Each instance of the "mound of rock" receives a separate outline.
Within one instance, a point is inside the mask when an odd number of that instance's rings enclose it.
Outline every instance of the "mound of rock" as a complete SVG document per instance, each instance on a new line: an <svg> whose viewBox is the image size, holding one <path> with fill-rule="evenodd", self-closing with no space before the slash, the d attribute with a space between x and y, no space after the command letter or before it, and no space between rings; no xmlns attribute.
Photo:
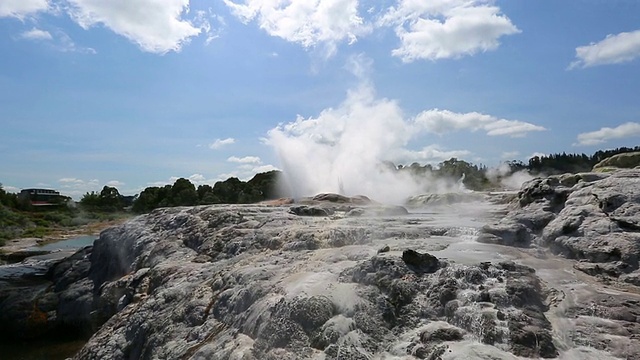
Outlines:
<svg viewBox="0 0 640 360"><path fill-rule="evenodd" d="M615 155L605 159L594 165L593 170L595 172L609 172L614 171L621 168L635 168L640 166L640 152L631 152L629 153L623 153Z"/></svg>
<svg viewBox="0 0 640 360"><path fill-rule="evenodd" d="M581 260L575 267L590 274L612 276L633 284L640 285L639 263L640 249L640 169L620 170L609 174L599 173L591 173L555 176L535 179L524 184L508 215L495 224L483 227L478 240L482 242L489 242L515 246L528 247L532 244L547 247L556 253L569 258Z"/></svg>
<svg viewBox="0 0 640 360"><path fill-rule="evenodd" d="M93 246L54 264L42 280L44 285L19 301L0 297L1 314L6 317L17 303L25 321L0 321L0 328L8 335L23 325L38 325L53 331L95 332L75 359L362 359L411 356L422 359L434 359L470 346L498 356L553 357L559 353L551 339L551 324L545 316L547 289L531 268L508 262L464 265L437 258L423 250L395 249L378 253L379 244L398 237L426 245L433 230L425 223L399 217L299 216L287 206L247 205L208 206L160 209L103 232Z"/></svg>

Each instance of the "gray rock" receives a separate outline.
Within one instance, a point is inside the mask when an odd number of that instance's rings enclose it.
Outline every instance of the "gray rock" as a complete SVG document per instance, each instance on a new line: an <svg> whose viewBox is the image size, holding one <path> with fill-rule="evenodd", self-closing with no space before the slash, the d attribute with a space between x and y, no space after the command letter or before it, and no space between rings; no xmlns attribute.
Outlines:
<svg viewBox="0 0 640 360"><path fill-rule="evenodd" d="M515 246L523 246L538 245L550 248L554 252L573 259L582 260L599 265L595 266L581 264L575 267L592 275L603 275L615 277L637 271L639 266L638 257L640 250L640 169L618 171L608 174L594 173L554 176L545 179L539 178L524 184L508 215L495 224L488 225L482 228L478 240L482 242L487 242Z"/></svg>
<svg viewBox="0 0 640 360"><path fill-rule="evenodd" d="M474 234L470 230L439 224L431 218L419 222L414 216L342 216L352 209L368 209L378 206L343 203L338 196L335 201L300 205L335 208L333 216L300 216L290 213L290 206L246 205L224 205L158 209L101 234L94 247L53 265L43 283L47 290L14 305L27 310L35 297L47 319L64 319L68 326L96 331L75 359L368 359L387 356L437 358L469 342L504 356L552 357L559 353L552 338L549 304L560 294L549 289L532 268L509 262L485 262L478 264L461 264L437 258L431 248L443 249L458 234ZM615 325L616 334L626 332L627 345L606 344L607 329L602 326L589 333L590 323L575 326L584 334L581 338L628 359L640 355L633 337L640 329L630 321L639 315L636 305L616 298L597 302L598 315ZM508 223L524 229L520 238L514 235L513 243L543 244L544 232L566 207L549 205L555 188L568 189L557 181L541 192L530 191L527 205L537 209L539 218L526 218L524 207L499 231L487 234L499 239L509 234ZM551 243L577 237L589 218L568 223L569 234L559 234ZM567 313L581 320L586 308L583 301L568 302ZM580 180L566 195L587 191L603 179L588 184ZM630 215L614 203L606 206L608 214ZM575 197L576 205L599 207L587 199ZM621 250L617 264L631 264ZM391 244L389 252L376 253L383 244ZM594 260L606 252L596 249L590 255ZM627 284L634 284L633 272L627 272ZM572 218L580 219L580 213L572 213ZM0 302L7 310L11 302ZM607 312L606 301L614 306ZM610 249L608 256L618 256Z"/></svg>

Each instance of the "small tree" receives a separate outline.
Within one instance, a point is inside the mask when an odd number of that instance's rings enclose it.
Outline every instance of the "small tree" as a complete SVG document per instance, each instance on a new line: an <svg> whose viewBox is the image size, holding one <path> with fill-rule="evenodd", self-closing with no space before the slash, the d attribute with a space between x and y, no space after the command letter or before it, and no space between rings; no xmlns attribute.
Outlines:
<svg viewBox="0 0 640 360"><path fill-rule="evenodd" d="M104 186L99 196L99 206L102 210L107 211L117 211L123 209L123 204L122 197L116 187Z"/></svg>
<svg viewBox="0 0 640 360"><path fill-rule="evenodd" d="M85 208L90 209L95 209L99 207L100 201L99 194L93 191L84 194L80 201L80 205Z"/></svg>

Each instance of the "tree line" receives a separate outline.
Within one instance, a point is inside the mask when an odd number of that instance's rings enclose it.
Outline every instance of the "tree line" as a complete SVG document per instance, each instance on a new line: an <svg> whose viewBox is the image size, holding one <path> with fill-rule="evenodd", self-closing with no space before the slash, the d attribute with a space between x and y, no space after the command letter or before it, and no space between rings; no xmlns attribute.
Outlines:
<svg viewBox="0 0 640 360"><path fill-rule="evenodd" d="M525 167L531 174L538 174L542 173L547 174L571 173L586 172L591 171L594 165L605 159L618 154L632 152L640 152L640 146L636 146L632 148L623 147L607 150L600 150L589 156L585 154L566 154L565 152L543 156L533 156Z"/></svg>
<svg viewBox="0 0 640 360"><path fill-rule="evenodd" d="M504 162L508 170L499 176L507 176L520 171L525 171L532 175L553 175L557 174L587 172L591 171L596 164L605 159L621 153L640 152L640 146L632 147L623 147L607 150L598 150L593 155L560 153L533 157L526 163L514 160ZM406 166L387 163L387 166L398 171L408 171L414 176L421 177L427 173L436 178L443 178L450 181L461 180L466 188L472 190L487 190L495 185L489 175L489 169L482 164L478 166L455 157L440 163L435 167L429 164L423 165L416 163Z"/></svg>
<svg viewBox="0 0 640 360"><path fill-rule="evenodd" d="M281 171L271 171L255 175L251 180L245 182L233 177L223 181L218 181L212 186L207 184L196 187L189 179L179 178L174 183L163 186L154 186L145 188L140 194L129 197L122 196L116 188L105 186L100 193L92 192L85 194L79 202L81 206L95 210L110 211L120 211L128 208L137 213L145 213L157 208L164 207L206 205L225 203L253 203L277 197L276 184Z"/></svg>
<svg viewBox="0 0 640 360"><path fill-rule="evenodd" d="M212 185L202 185L196 186L187 179L183 178L178 179L171 185L147 187L140 194L133 196L122 196L115 187L106 186L99 192L88 192L80 200L80 206L90 211L116 212L129 209L137 213L144 213L160 207L205 205L216 204L253 203L278 197L277 185L278 179L283 174L279 171L275 170L255 175L251 180L245 182L233 177L223 181L219 181ZM624 147L608 150L600 150L591 155L561 153L533 157L526 163L515 160L505 162L509 170L501 175L506 176L519 171L525 171L533 175L543 174L548 175L566 173L588 172L592 170L593 166L604 159L617 154L640 151L640 145L632 148ZM495 185L489 175L489 168L481 164L477 165L456 158L452 158L435 165L414 163L407 166L386 162L382 165L394 171L406 171L417 177L428 176L462 182L467 189L476 190L486 190ZM5 192L0 183L0 205L17 210L30 210L30 204L16 194Z"/></svg>

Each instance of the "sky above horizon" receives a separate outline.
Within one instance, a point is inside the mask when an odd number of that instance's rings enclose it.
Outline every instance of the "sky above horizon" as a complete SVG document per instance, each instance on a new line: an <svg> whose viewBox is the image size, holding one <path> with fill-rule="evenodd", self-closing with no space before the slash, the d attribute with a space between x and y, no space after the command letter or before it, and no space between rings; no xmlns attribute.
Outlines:
<svg viewBox="0 0 640 360"><path fill-rule="evenodd" d="M0 0L0 182L9 192L31 187L54 188L77 199L89 191L99 191L104 185L115 186L123 195L132 195L149 186L169 184L183 176L197 185L214 183L232 176L245 180L260 172L282 168L291 155L317 162L370 157L372 161L432 164L454 157L492 167L505 160L527 160L534 155L563 152L592 154L595 150L640 145L640 0L514 0L502 1L480 0L194 0ZM337 155L323 148L341 149Z"/></svg>

